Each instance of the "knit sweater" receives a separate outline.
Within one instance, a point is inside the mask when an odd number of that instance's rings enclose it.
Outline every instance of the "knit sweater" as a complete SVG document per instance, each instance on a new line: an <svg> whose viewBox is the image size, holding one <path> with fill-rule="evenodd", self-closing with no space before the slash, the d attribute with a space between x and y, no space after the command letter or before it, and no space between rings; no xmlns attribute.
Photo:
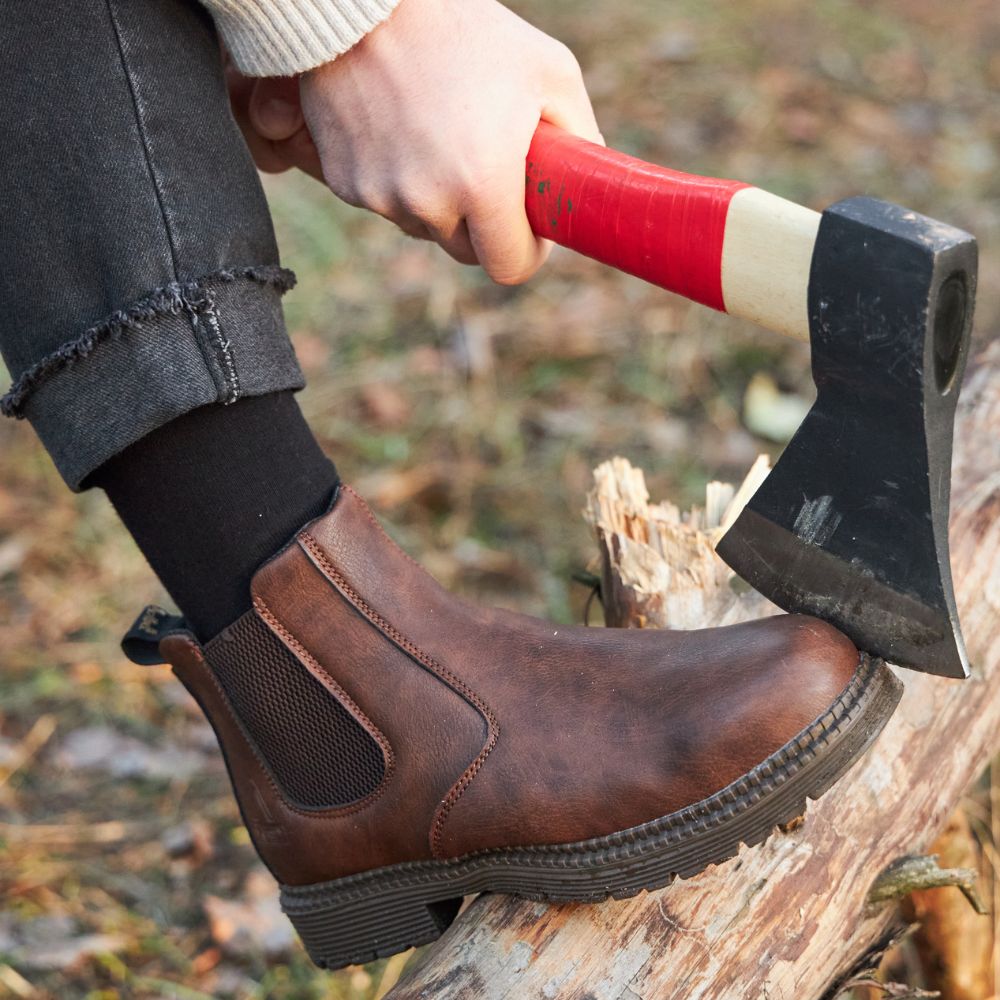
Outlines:
<svg viewBox="0 0 1000 1000"><path fill-rule="evenodd" d="M248 76L288 76L316 67L347 51L378 24L389 16L400 0L201 0L211 12L223 41L239 69Z"/></svg>

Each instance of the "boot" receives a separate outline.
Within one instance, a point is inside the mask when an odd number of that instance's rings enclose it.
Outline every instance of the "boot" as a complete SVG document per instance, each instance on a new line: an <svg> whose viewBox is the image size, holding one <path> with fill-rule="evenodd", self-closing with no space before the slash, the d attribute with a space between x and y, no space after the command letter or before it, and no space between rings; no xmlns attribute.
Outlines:
<svg viewBox="0 0 1000 1000"><path fill-rule="evenodd" d="M568 627L468 603L444 591L386 536L363 500L343 487L328 513L309 524L253 577L254 608L202 647L180 621L148 608L126 641L133 658L150 661L140 640L152 641L208 716L218 736L247 828L260 855L281 885L281 901L314 961L327 968L365 962L434 940L451 923L465 894L492 890L552 901L594 901L627 897L720 862L798 816L856 761L886 723L902 687L885 665L862 654L833 626L792 614L727 627L684 632Z"/></svg>

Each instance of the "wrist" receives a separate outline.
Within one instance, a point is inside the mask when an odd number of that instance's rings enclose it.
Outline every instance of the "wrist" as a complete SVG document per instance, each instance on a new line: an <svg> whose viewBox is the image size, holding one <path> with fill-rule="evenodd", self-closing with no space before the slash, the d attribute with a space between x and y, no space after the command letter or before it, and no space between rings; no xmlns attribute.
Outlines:
<svg viewBox="0 0 1000 1000"><path fill-rule="evenodd" d="M241 0L202 0L212 13L219 33L239 70L249 76L289 76L311 70L333 60L353 47L393 12L400 0L269 0L263 3L246 3Z"/></svg>

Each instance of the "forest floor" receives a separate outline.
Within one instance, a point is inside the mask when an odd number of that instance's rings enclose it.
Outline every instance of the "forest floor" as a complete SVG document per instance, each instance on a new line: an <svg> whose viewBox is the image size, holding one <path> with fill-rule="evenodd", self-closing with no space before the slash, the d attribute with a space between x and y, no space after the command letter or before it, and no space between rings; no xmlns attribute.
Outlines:
<svg viewBox="0 0 1000 1000"><path fill-rule="evenodd" d="M300 276L286 302L290 331L310 383L301 404L343 476L369 498L401 543L446 586L473 598L568 622L581 620L588 589L573 578L592 564L596 549L580 514L594 465L617 453L643 467L655 498L697 502L709 478L739 479L760 450L776 456L811 394L807 347L720 316L562 251L526 288L502 289L380 220L344 206L306 177L284 176L266 180L284 262ZM144 604L166 599L101 493L69 494L26 423L1 422L0 439L0 998L263 998L360 1000L381 995L399 974L404 958L331 974L313 970L276 909L275 889L253 855L208 726L166 668L132 666L119 652L118 639ZM860 192L896 201L975 232L981 247L977 339L1000 332L1000 8L994 0L967 0L959 6L924 0L704 3L693 0L548 0L524 12L577 51L609 145L676 168L743 179L816 208Z"/></svg>

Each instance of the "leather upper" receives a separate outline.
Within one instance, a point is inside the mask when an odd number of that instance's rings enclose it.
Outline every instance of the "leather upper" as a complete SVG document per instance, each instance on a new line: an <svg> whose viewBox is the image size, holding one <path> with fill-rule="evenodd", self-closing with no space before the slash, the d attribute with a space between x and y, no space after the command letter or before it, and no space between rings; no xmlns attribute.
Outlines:
<svg viewBox="0 0 1000 1000"><path fill-rule="evenodd" d="M824 712L850 681L860 658L852 643L831 626L810 617L784 615L739 625L685 632L562 626L507 611L481 608L446 592L386 536L363 501L346 487L330 512L305 527L293 542L258 571L252 584L255 611L303 664L378 741L386 757L385 779L367 799L335 810L303 810L288 802L228 705L200 646L188 635L164 638L160 649L209 715L221 741L245 819L263 859L284 884L310 884L398 862L457 857L484 849L573 842L626 829L700 801L756 766Z"/></svg>

